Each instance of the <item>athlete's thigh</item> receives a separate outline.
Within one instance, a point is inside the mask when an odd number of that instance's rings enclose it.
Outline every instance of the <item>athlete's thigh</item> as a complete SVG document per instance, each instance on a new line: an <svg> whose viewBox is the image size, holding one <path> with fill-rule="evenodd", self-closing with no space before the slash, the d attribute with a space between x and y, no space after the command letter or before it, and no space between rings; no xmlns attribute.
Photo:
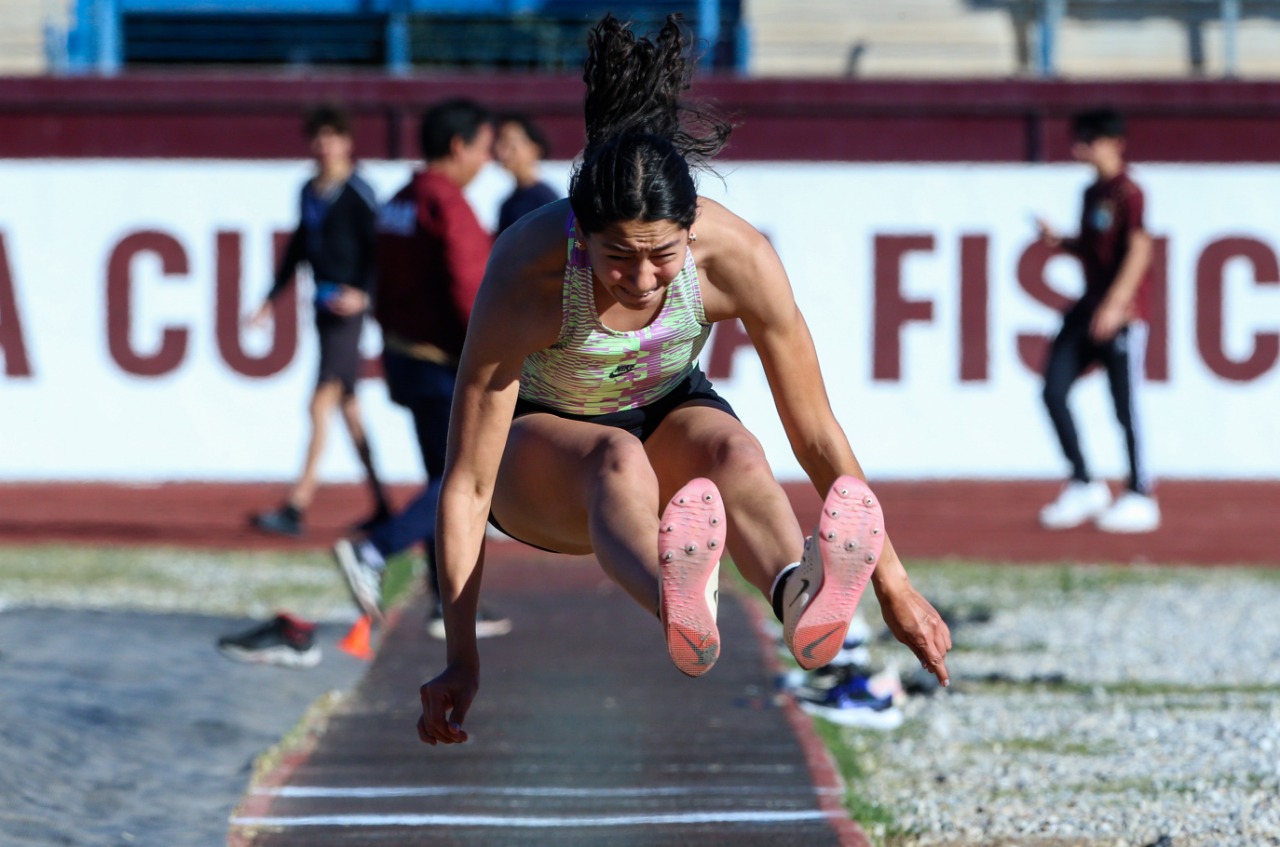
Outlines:
<svg viewBox="0 0 1280 847"><path fill-rule="evenodd" d="M602 462L629 458L628 466L638 473L652 475L639 440L624 430L603 425L574 421L540 413L520 417L513 421L496 482L493 500L493 516L505 532L528 543L564 553L587 553L591 551L588 529L589 505L597 483Z"/></svg>
<svg viewBox="0 0 1280 847"><path fill-rule="evenodd" d="M702 476L718 480L731 467L755 466L767 469L764 451L758 439L735 417L713 403L706 403L694 400L671 411L644 444L658 478L662 502L692 478Z"/></svg>

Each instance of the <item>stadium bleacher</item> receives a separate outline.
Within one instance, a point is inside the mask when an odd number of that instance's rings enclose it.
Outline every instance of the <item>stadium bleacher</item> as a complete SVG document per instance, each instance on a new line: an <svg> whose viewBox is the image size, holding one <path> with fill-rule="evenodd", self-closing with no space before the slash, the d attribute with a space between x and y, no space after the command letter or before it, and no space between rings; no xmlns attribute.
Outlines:
<svg viewBox="0 0 1280 847"><path fill-rule="evenodd" d="M1034 74L1073 77L1179 77L1193 75L1260 77L1280 77L1280 3L1273 0L954 0L812 0L803 4L782 0L754 0L746 20L752 38L750 71L752 76L831 76L943 78L966 77L1002 77Z"/></svg>
<svg viewBox="0 0 1280 847"><path fill-rule="evenodd" d="M69 20L65 10L50 9L40 0L9 0L0 5L0 75L26 75L42 73L52 64L46 54L46 27L64 31Z"/></svg>
<svg viewBox="0 0 1280 847"><path fill-rule="evenodd" d="M394 72L429 69L565 71L581 64L584 28L608 9L635 21L639 29L649 29L667 13L679 12L707 46L703 68L755 77L978 78L1045 76L1076 78L1280 77L1280 0L893 0L666 0L609 3L600 0L92 0L7 0L0 9L0 74L115 71L157 65L385 67Z"/></svg>

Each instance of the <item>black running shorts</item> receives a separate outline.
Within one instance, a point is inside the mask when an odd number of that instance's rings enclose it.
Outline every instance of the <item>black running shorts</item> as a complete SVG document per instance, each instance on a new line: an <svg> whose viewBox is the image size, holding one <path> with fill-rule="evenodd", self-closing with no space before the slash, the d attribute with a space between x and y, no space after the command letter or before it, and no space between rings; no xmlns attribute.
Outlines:
<svg viewBox="0 0 1280 847"><path fill-rule="evenodd" d="M320 358L317 385L335 381L342 382L344 396L354 394L362 363L359 345L363 327L364 315L340 316L328 311L317 309L315 320L319 342Z"/></svg>

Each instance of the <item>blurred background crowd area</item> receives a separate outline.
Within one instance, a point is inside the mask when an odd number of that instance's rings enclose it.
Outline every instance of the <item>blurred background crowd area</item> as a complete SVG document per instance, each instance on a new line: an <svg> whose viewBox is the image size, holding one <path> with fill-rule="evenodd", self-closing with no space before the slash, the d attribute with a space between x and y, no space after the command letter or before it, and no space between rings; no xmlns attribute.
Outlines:
<svg viewBox="0 0 1280 847"><path fill-rule="evenodd" d="M605 0L0 0L0 75L113 74L162 66L269 66L383 69L395 75L430 69L493 71L573 72L583 60L585 26L609 9L645 28L672 12L681 12L704 46L704 72L744 77L901 78L1280 78L1280 0L674 0L610 3Z"/></svg>

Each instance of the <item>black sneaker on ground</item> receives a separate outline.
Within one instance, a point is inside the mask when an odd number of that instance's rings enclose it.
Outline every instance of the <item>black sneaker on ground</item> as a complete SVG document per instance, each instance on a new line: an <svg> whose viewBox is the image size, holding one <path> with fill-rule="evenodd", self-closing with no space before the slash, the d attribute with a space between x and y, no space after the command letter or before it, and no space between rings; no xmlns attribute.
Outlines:
<svg viewBox="0 0 1280 847"><path fill-rule="evenodd" d="M286 614L280 614L271 620L241 633L220 638L217 645L220 652L231 659L254 664L271 664L292 668L313 668L321 661L321 649L314 643L315 625Z"/></svg>
<svg viewBox="0 0 1280 847"><path fill-rule="evenodd" d="M476 638L496 637L508 634L512 628L511 619L495 615L482 606L478 610L476 626ZM442 608L438 601L433 606L426 623L426 630L429 635L440 640L444 640L446 636Z"/></svg>
<svg viewBox="0 0 1280 847"><path fill-rule="evenodd" d="M255 528L266 533L294 537L300 537L303 531L302 514L300 510L290 504L285 504L278 509L270 512L254 514L251 518L251 525Z"/></svg>

